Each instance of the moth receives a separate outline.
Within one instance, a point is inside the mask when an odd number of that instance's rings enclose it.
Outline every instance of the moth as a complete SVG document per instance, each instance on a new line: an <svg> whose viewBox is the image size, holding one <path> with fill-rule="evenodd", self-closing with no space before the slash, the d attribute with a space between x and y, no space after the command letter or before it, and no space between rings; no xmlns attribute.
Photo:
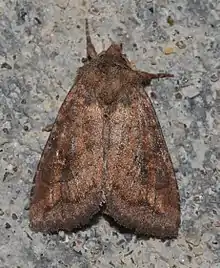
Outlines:
<svg viewBox="0 0 220 268"><path fill-rule="evenodd" d="M70 231L88 224L91 218L100 211L111 217L120 225L130 229L136 233L159 238L173 238L177 236L180 223L180 204L178 188L172 163L160 125L150 99L145 91L145 86L149 86L152 79L171 77L174 75L166 73L154 74L132 69L132 64L122 52L122 44L112 43L107 50L97 54L89 33L88 21L86 20L87 57L83 66L78 69L75 82L61 106L38 165L31 194L30 209L30 226L34 231L49 232L56 232L60 230Z"/></svg>

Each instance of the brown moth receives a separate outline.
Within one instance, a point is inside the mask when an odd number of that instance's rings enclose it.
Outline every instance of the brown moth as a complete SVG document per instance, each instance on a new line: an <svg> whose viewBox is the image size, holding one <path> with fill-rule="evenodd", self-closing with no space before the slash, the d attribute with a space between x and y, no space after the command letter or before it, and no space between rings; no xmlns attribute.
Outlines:
<svg viewBox="0 0 220 268"><path fill-rule="evenodd" d="M100 211L112 217L116 222L125 227L132 229L135 233L162 238L172 238L177 236L180 223L180 205L178 189L173 167L157 116L150 100L144 89L154 79L173 76L165 73L153 74L142 71L133 70L129 61L122 52L122 45L113 43L107 50L97 54L89 36L88 23L86 19L87 58L82 67L78 70L74 85L63 102L41 157L34 180L34 184L31 195L30 214L31 228L36 231L47 232L55 232L59 230L69 231L87 224L93 215Z"/></svg>

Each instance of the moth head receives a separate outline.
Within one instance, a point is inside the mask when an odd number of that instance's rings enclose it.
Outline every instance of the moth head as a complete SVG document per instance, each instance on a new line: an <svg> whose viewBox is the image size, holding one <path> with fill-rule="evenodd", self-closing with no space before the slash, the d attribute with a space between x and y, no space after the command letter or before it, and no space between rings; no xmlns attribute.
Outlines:
<svg viewBox="0 0 220 268"><path fill-rule="evenodd" d="M109 55L121 56L122 54L122 52L123 48L122 43L118 44L114 43L112 43L108 49L107 48L106 54Z"/></svg>
<svg viewBox="0 0 220 268"><path fill-rule="evenodd" d="M102 54L104 54L108 56L111 56L118 60L119 62L124 64L131 68L133 67L131 63L128 59L126 55L127 54L123 54L123 47L122 43L118 44L116 43L112 43L108 49Z"/></svg>

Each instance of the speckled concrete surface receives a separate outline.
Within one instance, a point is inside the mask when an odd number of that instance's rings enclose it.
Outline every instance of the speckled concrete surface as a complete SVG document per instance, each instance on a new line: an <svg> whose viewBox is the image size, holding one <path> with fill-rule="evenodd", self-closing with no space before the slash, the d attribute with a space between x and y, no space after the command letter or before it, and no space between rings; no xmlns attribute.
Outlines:
<svg viewBox="0 0 220 268"><path fill-rule="evenodd" d="M164 268L170 267L215 268L220 267L220 169L220 0L146 1L109 1L105 0L91 1L87 12L88 5L78 0L19 0L0 0L0 125L1 129L0 142L1 165L0 192L0 268L87 267L135 267ZM174 79L154 81L152 87L145 89L151 94L175 167L181 196L182 222L178 239L164 242L158 240L138 238L134 235L121 232L107 220L100 217L87 229L68 235L62 232L57 235L44 235L32 232L29 228L28 213L29 194L39 158L48 136L48 132L42 132L42 128L53 121L66 94L72 85L76 70L81 64L81 59L85 54L84 18L88 14L93 41L99 51L110 44L110 39L124 43L125 53L136 63L137 67L151 72L168 71L175 75Z"/></svg>

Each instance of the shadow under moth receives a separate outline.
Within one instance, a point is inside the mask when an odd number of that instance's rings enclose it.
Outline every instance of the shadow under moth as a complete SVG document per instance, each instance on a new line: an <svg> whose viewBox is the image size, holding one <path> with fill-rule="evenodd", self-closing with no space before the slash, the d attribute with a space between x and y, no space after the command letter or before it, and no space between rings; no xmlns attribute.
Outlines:
<svg viewBox="0 0 220 268"><path fill-rule="evenodd" d="M174 76L164 73L154 74L132 69L132 64L122 52L122 45L112 43L108 49L98 54L93 45L89 34L88 21L86 20L87 57L83 66L79 68L74 84L62 104L41 157L34 179L34 185L32 189L30 207L30 226L34 231L49 232L55 232L60 230L71 231L87 224L93 215L101 211L111 217L120 225L132 230L137 234L142 234L159 238L173 238L177 236L180 223L180 205L178 188L172 163L162 131L153 106L144 88L149 85L152 79Z"/></svg>

